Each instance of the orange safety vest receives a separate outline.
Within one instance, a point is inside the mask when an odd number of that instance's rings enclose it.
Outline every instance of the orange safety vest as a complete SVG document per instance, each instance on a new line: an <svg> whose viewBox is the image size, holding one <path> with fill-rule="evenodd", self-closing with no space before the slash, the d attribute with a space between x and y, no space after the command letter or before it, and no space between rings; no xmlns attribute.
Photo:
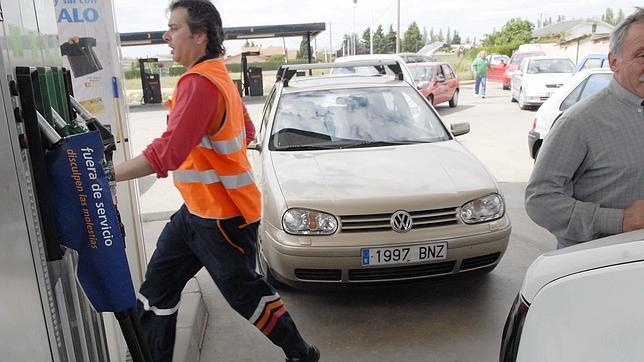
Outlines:
<svg viewBox="0 0 644 362"><path fill-rule="evenodd" d="M231 79L223 62L216 59L210 59L199 63L192 67L179 79L178 84L187 74L198 74L208 79L216 86L223 98L223 102L219 100L219 110L212 121L212 125L199 144L193 148L185 161L173 173L174 184L180 192L189 211L196 216L212 219L226 219L242 215L247 223L258 221L261 215L261 196L252 174L251 166L246 155L246 149L243 108L238 91ZM212 129L223 116L225 118L219 129ZM170 113L174 102L170 102ZM178 99L174 93L172 99Z"/></svg>

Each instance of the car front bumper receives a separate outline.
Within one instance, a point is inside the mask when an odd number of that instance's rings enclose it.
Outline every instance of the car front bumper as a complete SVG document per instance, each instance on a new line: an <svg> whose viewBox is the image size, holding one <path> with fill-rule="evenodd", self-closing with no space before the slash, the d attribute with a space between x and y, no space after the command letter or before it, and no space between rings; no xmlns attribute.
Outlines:
<svg viewBox="0 0 644 362"><path fill-rule="evenodd" d="M499 262L507 247L511 230L509 221L505 215L501 220L503 226L497 230L485 233L448 239L426 240L411 243L383 245L394 247L435 242L447 242L447 254L446 259L431 262L370 266L366 267L361 264L361 251L366 245L341 247L307 246L296 246L286 245L277 241L270 234L263 234L262 249L269 262L272 275L281 282L294 286L301 286L309 284L353 284L376 283L420 279L443 276L493 267Z"/></svg>

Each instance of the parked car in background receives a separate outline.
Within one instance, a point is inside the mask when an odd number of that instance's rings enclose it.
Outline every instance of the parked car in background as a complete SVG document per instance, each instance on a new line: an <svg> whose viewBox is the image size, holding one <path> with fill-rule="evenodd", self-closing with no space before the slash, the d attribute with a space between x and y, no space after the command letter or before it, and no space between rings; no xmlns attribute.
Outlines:
<svg viewBox="0 0 644 362"><path fill-rule="evenodd" d="M248 146L255 176L262 193L262 221L259 227L258 268L271 281L297 286L312 284L358 284L415 280L472 271L487 272L497 265L506 249L511 229L503 197L495 180L478 159L453 138L469 131L469 123L453 124L451 133L434 109L415 87L395 76L371 76L354 75L291 78L297 71L342 66L353 67L356 63L285 65L278 72L278 79L267 99L256 142ZM398 63L382 61L373 65L391 64L394 70Z"/></svg>
<svg viewBox="0 0 644 362"><path fill-rule="evenodd" d="M536 159L543 142L550 130L565 111L572 106L581 100L599 91L608 85L612 76L612 70L604 68L596 68L582 71L576 74L563 86L552 94L548 100L542 105L536 113L532 122L532 126L528 134L528 145L530 154L533 159Z"/></svg>
<svg viewBox="0 0 644 362"><path fill-rule="evenodd" d="M399 53L396 55L398 55L408 64L412 63L427 62L431 62L435 60L430 56L422 55L414 53Z"/></svg>
<svg viewBox="0 0 644 362"><path fill-rule="evenodd" d="M510 89L510 84L512 77L513 72L518 68L521 62L525 57L534 56L538 56L545 55L545 52L541 51L516 51L512 56L503 73L503 89L506 90Z"/></svg>
<svg viewBox="0 0 644 362"><path fill-rule="evenodd" d="M644 289L641 284L644 279L644 229L583 243L547 253L537 258L527 270L522 286L511 308L503 331L499 362L575 362L644 361Z"/></svg>
<svg viewBox="0 0 644 362"><path fill-rule="evenodd" d="M495 82L502 82L504 77L505 71L510 59L507 55L499 54L491 54L486 58L490 62L491 68L487 72L487 77L488 81Z"/></svg>
<svg viewBox="0 0 644 362"><path fill-rule="evenodd" d="M573 71L573 75L574 74L582 70L588 69L599 68L609 68L609 63L607 54L591 54L586 56L576 65Z"/></svg>
<svg viewBox="0 0 644 362"><path fill-rule="evenodd" d="M538 106L544 103L556 90L562 86L569 80L575 65L568 57L534 56L523 59L519 67L513 74L511 84L510 97L512 102L517 101L521 109L526 109L533 106Z"/></svg>
<svg viewBox="0 0 644 362"><path fill-rule="evenodd" d="M340 57L335 59L335 63L342 63L358 61L383 60L393 60L401 64L402 72L404 80L410 84L415 85L413 77L406 65L406 63L400 55L392 54L364 54L362 55L356 55ZM330 72L331 75L338 75L342 74L347 75L354 74L373 75L378 74L378 70L372 67L347 67L343 68L333 68ZM385 73L393 75L391 69L385 67Z"/></svg>
<svg viewBox="0 0 644 362"><path fill-rule="evenodd" d="M424 63L418 63L408 64L408 67L411 72L417 86L421 93L429 100L432 105L437 105L448 101L450 107L454 107L458 106L460 88L460 84L457 76L449 64L444 62L426 62Z"/></svg>

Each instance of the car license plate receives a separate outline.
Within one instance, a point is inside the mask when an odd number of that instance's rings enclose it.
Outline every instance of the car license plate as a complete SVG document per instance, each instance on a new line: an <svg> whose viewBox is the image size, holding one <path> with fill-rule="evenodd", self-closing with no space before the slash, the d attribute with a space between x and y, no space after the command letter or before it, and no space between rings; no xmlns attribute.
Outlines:
<svg viewBox="0 0 644 362"><path fill-rule="evenodd" d="M380 248L367 248L361 249L362 262L362 266L401 264L429 261L446 259L447 255L447 242L432 243L408 246Z"/></svg>

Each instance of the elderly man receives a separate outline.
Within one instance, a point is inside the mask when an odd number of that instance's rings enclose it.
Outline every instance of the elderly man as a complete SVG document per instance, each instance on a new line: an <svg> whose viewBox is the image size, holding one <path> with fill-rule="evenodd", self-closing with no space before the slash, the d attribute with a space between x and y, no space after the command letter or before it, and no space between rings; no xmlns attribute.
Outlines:
<svg viewBox="0 0 644 362"><path fill-rule="evenodd" d="M527 214L535 221L557 237L557 248L569 246L606 236L644 228L644 149L641 144L644 139L644 8L637 7L636 11L615 28L610 37L609 64L614 73L613 78L605 89L571 107L556 124L544 143L527 186L525 197Z"/></svg>

